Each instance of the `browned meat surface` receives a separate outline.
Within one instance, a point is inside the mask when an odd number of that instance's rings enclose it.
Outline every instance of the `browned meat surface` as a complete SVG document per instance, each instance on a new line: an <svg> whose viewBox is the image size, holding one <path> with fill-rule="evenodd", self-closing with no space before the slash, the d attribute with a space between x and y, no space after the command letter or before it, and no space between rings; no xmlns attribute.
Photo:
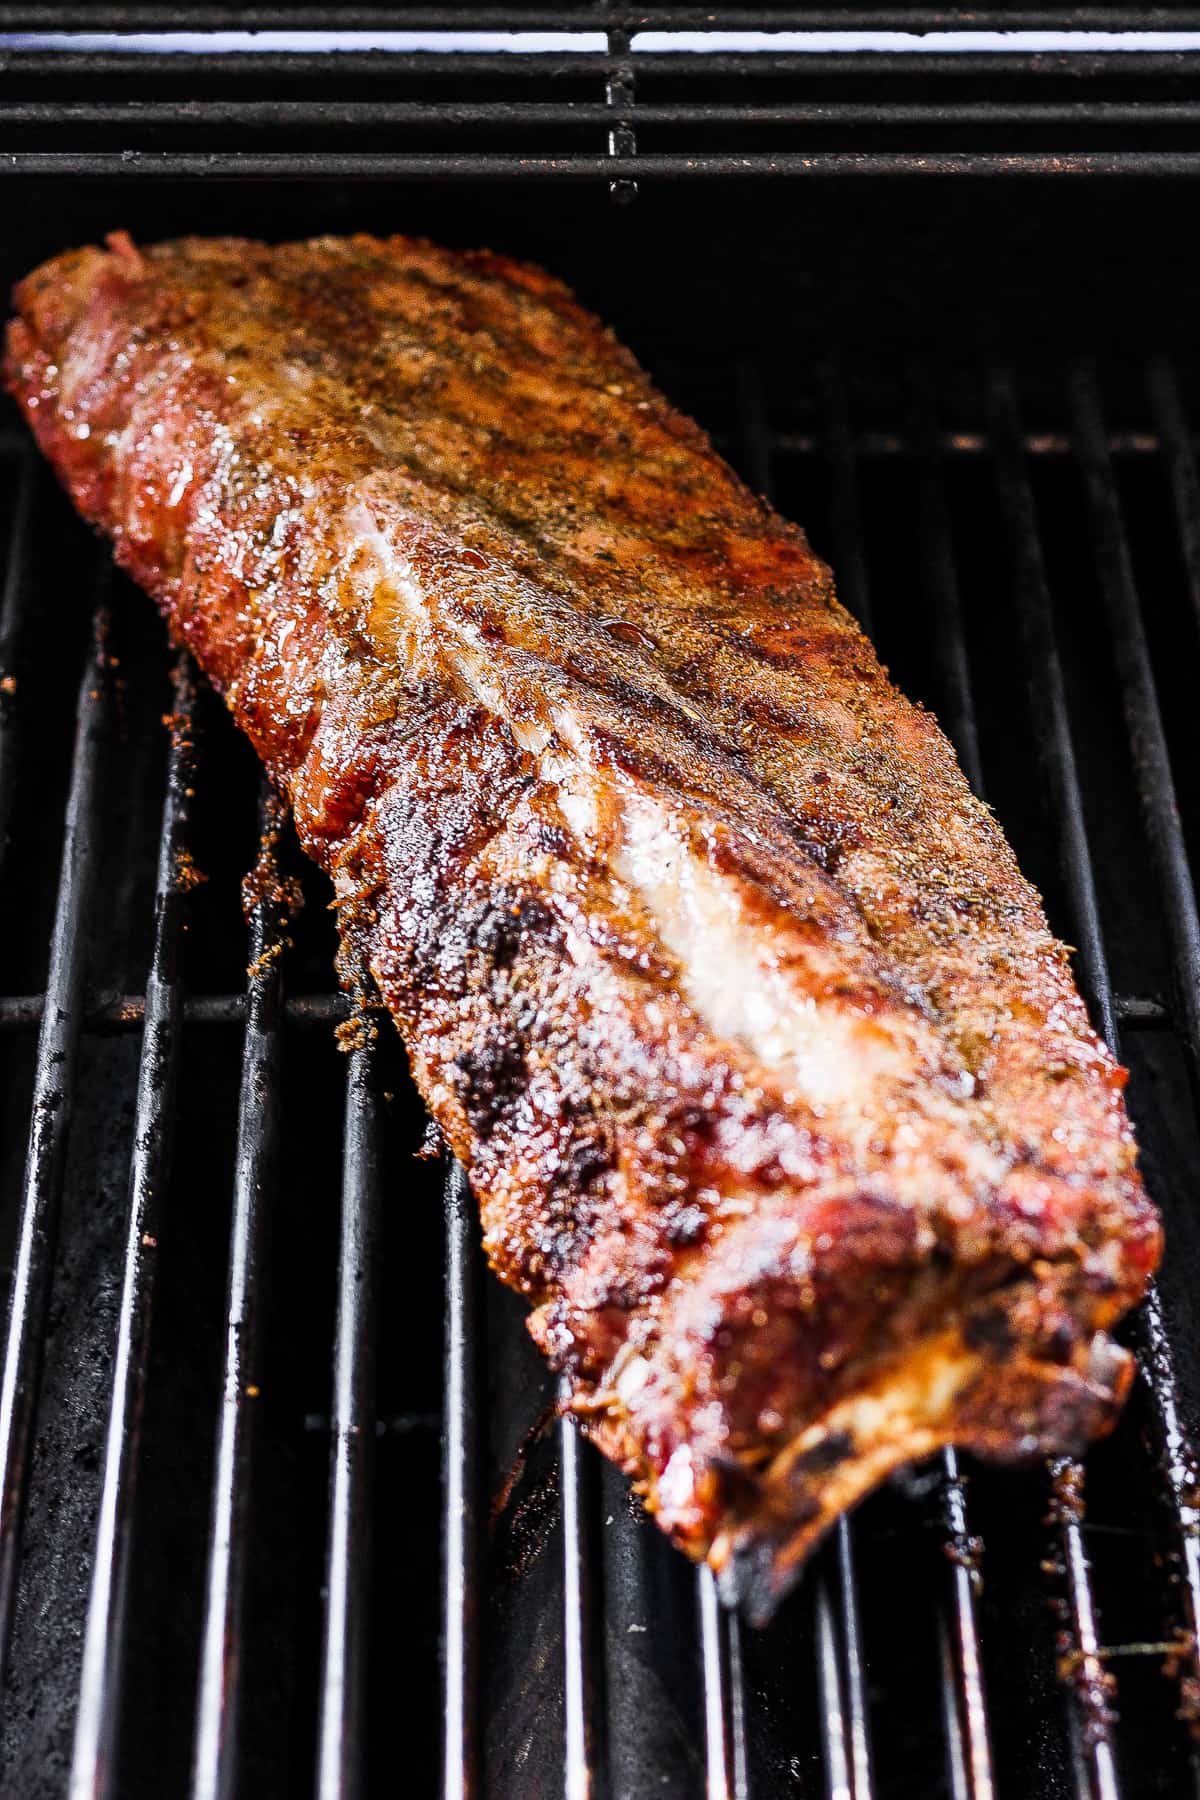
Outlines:
<svg viewBox="0 0 1200 1800"><path fill-rule="evenodd" d="M896 1466L952 1442L998 1457L1075 1448L1110 1424L1130 1371L1106 1332L1141 1293L1158 1254L1159 1230L1138 1178L1119 1070L1090 1029L1066 961L994 818L973 798L935 721L894 691L801 533L750 494L618 345L553 279L500 257L366 237L287 246L193 239L140 251L122 237L53 260L19 287L7 379L67 489L208 672L292 803L302 841L333 878L347 955L368 971L404 1035L421 1091L472 1179L494 1268L532 1303L531 1331L569 1383L584 1428L632 1477L666 1531L768 1605L829 1521Z"/></svg>

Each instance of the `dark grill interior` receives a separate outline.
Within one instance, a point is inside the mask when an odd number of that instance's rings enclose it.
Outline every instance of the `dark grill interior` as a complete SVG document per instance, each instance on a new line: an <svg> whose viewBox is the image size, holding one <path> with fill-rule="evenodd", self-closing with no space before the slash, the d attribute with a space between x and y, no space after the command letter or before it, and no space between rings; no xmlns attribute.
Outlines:
<svg viewBox="0 0 1200 1800"><path fill-rule="evenodd" d="M15 53L0 76L0 151L11 152L5 282L60 247L124 224L144 239L192 228L293 236L326 229L402 229L534 255L578 285L757 487L805 526L904 689L936 710L1070 943L1094 1016L1131 1068L1131 1105L1170 1246L1159 1289L1129 1330L1143 1373L1117 1435L1077 1466L998 1471L948 1457L888 1486L841 1528L768 1632L747 1631L631 1506L623 1480L552 1419L553 1386L521 1328L521 1307L481 1270L472 1205L421 1148L425 1125L391 1026L341 1048L326 884L306 867L225 713L78 522L11 417L0 438L0 1062L0 1236L11 1296L0 1413L0 1647L7 1648L0 1790L20 1796L382 1794L771 1797L1175 1796L1200 1785L1200 1510L1192 1452L1200 1384L1197 1078L1200 1073L1200 931L1190 862L1200 828L1195 688L1200 656L1200 488L1190 421L1198 416L1186 155L1196 55L1063 69L1051 58L882 61L667 58L645 80L620 9L516 7L512 24L612 31L608 52L575 63L525 57L324 63ZM954 181L896 182L918 150L1005 145L1048 120L989 115L997 69L1019 103L1075 93L1083 110L1055 125L1071 154L1164 152L1155 180L998 181L986 160ZM725 182L731 132L791 154L780 131L898 158L843 185L772 179L805 170L758 165ZM164 22L154 8L0 9L5 30ZM448 5L403 20L498 28L495 12ZM236 173L297 177L285 187L227 183L221 155L261 158ZM713 151L705 168L645 162L659 129L670 152ZM879 22L875 14L776 12L777 24ZM1158 139L1136 126L1133 102L1178 109ZM879 111L875 79L905 86L913 118ZM234 24L203 6L172 15L178 26ZM863 116L801 117L855 97ZM719 19L762 23L763 9L724 7Z"/></svg>

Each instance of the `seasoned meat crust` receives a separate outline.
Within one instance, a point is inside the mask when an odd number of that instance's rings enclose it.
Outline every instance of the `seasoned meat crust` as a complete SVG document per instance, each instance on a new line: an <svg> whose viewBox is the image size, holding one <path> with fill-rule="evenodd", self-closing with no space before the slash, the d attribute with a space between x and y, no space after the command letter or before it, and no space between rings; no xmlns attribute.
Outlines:
<svg viewBox="0 0 1200 1800"><path fill-rule="evenodd" d="M1112 1422L1131 1369L1106 1332L1143 1291L1160 1249L1121 1096L1124 1076L1090 1028L1066 959L992 815L973 798L935 721L896 692L800 532L753 496L606 331L554 279L499 256L363 237L288 245L189 239L140 251L121 235L51 261L18 287L6 378L66 488L207 671L292 803L302 842L333 878L347 955L369 972L404 1036L418 1084L478 1195L491 1264L532 1303L531 1325L593 1440L628 1471L666 1532L766 1611L824 1527L892 1469L951 1442L1000 1457L1074 1449Z"/></svg>

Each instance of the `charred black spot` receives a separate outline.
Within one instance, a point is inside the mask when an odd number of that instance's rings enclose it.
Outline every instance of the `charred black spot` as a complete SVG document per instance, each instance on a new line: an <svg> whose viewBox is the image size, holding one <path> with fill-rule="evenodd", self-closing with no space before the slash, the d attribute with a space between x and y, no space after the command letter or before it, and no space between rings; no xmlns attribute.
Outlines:
<svg viewBox="0 0 1200 1800"><path fill-rule="evenodd" d="M518 902L502 903L489 907L479 920L472 935L475 946L487 956L495 969L501 970L511 967L517 957L523 935L549 937L553 930L553 922L545 907L536 900L525 899Z"/></svg>
<svg viewBox="0 0 1200 1800"><path fill-rule="evenodd" d="M790 822L793 838L802 852L826 873L833 874L847 852L857 848L861 842L861 831L849 821L826 815L820 816L809 815Z"/></svg>
<svg viewBox="0 0 1200 1800"><path fill-rule="evenodd" d="M597 734L603 754L609 765L650 787L688 789L688 784L677 762L650 749L647 742L636 746L626 738L601 729Z"/></svg>
<svg viewBox="0 0 1200 1800"><path fill-rule="evenodd" d="M777 1570L776 1559L783 1543L772 1537L739 1546L721 1578L724 1597L741 1606L751 1624L757 1628L768 1625L781 1600L796 1581L801 1565L794 1563ZM796 1528L816 1518L819 1508L815 1500L806 1504L801 1500L791 1521Z"/></svg>
<svg viewBox="0 0 1200 1800"><path fill-rule="evenodd" d="M519 1454L520 1466L502 1492L502 1503L495 1509L489 1545L489 1569L492 1579L503 1587L519 1581L541 1556L556 1527L558 1515L558 1494L556 1470L548 1447L537 1441L523 1446Z"/></svg>
<svg viewBox="0 0 1200 1800"><path fill-rule="evenodd" d="M796 643L784 642L777 633L775 637L756 637L753 632L747 632L737 637L737 649L740 654L770 668L787 670L796 666L806 654L811 654L811 645L805 640L798 639Z"/></svg>
<svg viewBox="0 0 1200 1800"><path fill-rule="evenodd" d="M767 692L748 691L739 695L737 708L743 717L784 734L807 740L813 736L814 727L811 712L787 705Z"/></svg>
<svg viewBox="0 0 1200 1800"><path fill-rule="evenodd" d="M562 1161L558 1182L578 1192L586 1191L612 1169L615 1159L615 1153L610 1134L602 1122L597 1120L592 1128L582 1130L573 1136Z"/></svg>
<svg viewBox="0 0 1200 1800"><path fill-rule="evenodd" d="M527 1071L523 1047L517 1037L499 1032L480 1046L464 1052L454 1059L455 1085L471 1125L482 1139L488 1139L500 1118L523 1092L527 1082Z"/></svg>
<svg viewBox="0 0 1200 1800"><path fill-rule="evenodd" d="M574 853L575 842L570 832L564 827L548 821L540 821L537 827L537 847L550 855L564 861L569 860Z"/></svg>
<svg viewBox="0 0 1200 1800"><path fill-rule="evenodd" d="M734 1457L717 1453L708 1458L708 1467L718 1477L722 1502L726 1508L745 1516L753 1512L761 1501L761 1484L755 1471Z"/></svg>
<svg viewBox="0 0 1200 1800"><path fill-rule="evenodd" d="M1064 1366L1071 1362L1077 1339L1077 1330L1071 1321L1064 1319L1058 1323L1049 1335L1044 1348L1048 1360Z"/></svg>
<svg viewBox="0 0 1200 1800"><path fill-rule="evenodd" d="M997 1306L971 1313L964 1322L963 1333L964 1340L969 1348L981 1351L999 1359L1009 1356L1014 1349L1014 1336L1011 1323L1004 1308Z"/></svg>
<svg viewBox="0 0 1200 1800"><path fill-rule="evenodd" d="M791 1471L793 1479L803 1480L810 1476L827 1473L855 1454L855 1442L851 1433L842 1431L830 1433L794 1460Z"/></svg>

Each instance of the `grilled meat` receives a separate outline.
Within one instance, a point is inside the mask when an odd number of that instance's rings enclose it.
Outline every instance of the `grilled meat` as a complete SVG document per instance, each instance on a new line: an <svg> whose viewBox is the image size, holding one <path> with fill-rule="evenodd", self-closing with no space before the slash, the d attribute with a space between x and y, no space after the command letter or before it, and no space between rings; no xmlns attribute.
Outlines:
<svg viewBox="0 0 1200 1800"><path fill-rule="evenodd" d="M1090 1028L1066 961L996 822L970 792L934 719L896 693L802 535L751 494L606 331L547 275L498 256L361 237L284 246L193 239L141 251L122 236L53 260L19 286L7 379L66 488L207 671L292 803L302 842L333 878L346 955L369 974L405 1037L417 1083L478 1194L490 1262L532 1305L531 1325L590 1437L631 1475L665 1531L767 1610L824 1527L892 1469L951 1442L1000 1457L1077 1448L1112 1421L1131 1368L1106 1331L1141 1294L1158 1255L1159 1230L1138 1178L1120 1071Z"/></svg>

